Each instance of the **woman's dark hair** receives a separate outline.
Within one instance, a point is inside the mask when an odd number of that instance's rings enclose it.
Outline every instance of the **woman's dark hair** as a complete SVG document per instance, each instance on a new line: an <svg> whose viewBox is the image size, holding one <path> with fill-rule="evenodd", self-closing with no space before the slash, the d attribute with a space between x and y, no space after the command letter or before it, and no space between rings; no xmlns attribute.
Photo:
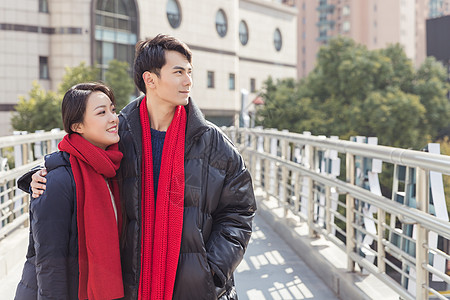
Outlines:
<svg viewBox="0 0 450 300"><path fill-rule="evenodd" d="M139 41L136 45L136 50L134 64L134 78L135 84L141 92L146 93L146 89L144 81L142 77L143 73L147 71L154 73L159 77L161 68L166 64L165 51L176 51L185 56L188 62L192 64L192 54L189 48L186 44L174 37L168 35L158 34L155 38L143 41Z"/></svg>
<svg viewBox="0 0 450 300"><path fill-rule="evenodd" d="M68 134L74 133L71 127L74 124L83 122L88 98L92 93L98 91L103 93L107 95L113 104L115 105L115 99L112 90L107 86L101 83L94 82L90 83L81 83L74 86L69 89L65 94L62 103L62 117L64 129Z"/></svg>

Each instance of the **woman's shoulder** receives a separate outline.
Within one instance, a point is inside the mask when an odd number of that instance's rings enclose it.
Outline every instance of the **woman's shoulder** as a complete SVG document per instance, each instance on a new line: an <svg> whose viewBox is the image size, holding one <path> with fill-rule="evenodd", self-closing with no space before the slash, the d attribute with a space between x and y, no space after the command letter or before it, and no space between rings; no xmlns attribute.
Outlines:
<svg viewBox="0 0 450 300"><path fill-rule="evenodd" d="M66 152L62 151L58 151L52 153L45 156L45 166L48 172L57 169L61 167L69 167L70 169L70 155Z"/></svg>
<svg viewBox="0 0 450 300"><path fill-rule="evenodd" d="M49 154L45 158L45 166L48 173L46 177L47 179L47 189L57 186L62 189L68 189L72 185L68 184L73 181L73 174L71 169L70 160L70 155L66 152L60 151Z"/></svg>
<svg viewBox="0 0 450 300"><path fill-rule="evenodd" d="M48 173L46 176L46 188L43 194L37 198L31 198L31 209L36 216L52 218L55 212L69 211L73 210L74 201L76 198L76 193L74 180L70 165L69 154L62 152L56 152L45 156L45 164Z"/></svg>

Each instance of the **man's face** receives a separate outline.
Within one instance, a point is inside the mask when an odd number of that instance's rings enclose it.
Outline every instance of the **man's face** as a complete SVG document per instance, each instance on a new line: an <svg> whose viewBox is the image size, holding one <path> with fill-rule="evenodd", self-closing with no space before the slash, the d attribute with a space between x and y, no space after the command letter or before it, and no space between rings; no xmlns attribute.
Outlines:
<svg viewBox="0 0 450 300"><path fill-rule="evenodd" d="M161 68L159 77L155 76L154 77L153 95L156 101L168 104L175 106L188 104L189 93L192 86L192 66L182 54L176 51L165 51L166 64Z"/></svg>

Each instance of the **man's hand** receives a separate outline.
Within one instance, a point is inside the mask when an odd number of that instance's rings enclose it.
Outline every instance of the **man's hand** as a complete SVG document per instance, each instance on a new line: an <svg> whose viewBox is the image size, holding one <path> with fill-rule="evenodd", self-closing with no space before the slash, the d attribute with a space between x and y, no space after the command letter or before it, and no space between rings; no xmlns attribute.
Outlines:
<svg viewBox="0 0 450 300"><path fill-rule="evenodd" d="M46 179L47 178L43 177L47 175L47 172L45 168L35 172L32 176L32 181L30 185L32 192L32 197L35 198L39 197L44 191L46 188Z"/></svg>

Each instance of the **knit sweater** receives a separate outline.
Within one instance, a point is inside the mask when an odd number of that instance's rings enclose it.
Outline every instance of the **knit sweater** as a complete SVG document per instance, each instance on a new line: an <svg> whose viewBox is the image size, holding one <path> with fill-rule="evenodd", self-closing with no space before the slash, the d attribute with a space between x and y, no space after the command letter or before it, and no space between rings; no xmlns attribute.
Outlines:
<svg viewBox="0 0 450 300"><path fill-rule="evenodd" d="M157 200L156 199L158 187L159 176L160 172L162 155L164 143L166 132L164 131L159 131L152 128L151 129L152 154L153 164L153 171L154 191L155 201Z"/></svg>

